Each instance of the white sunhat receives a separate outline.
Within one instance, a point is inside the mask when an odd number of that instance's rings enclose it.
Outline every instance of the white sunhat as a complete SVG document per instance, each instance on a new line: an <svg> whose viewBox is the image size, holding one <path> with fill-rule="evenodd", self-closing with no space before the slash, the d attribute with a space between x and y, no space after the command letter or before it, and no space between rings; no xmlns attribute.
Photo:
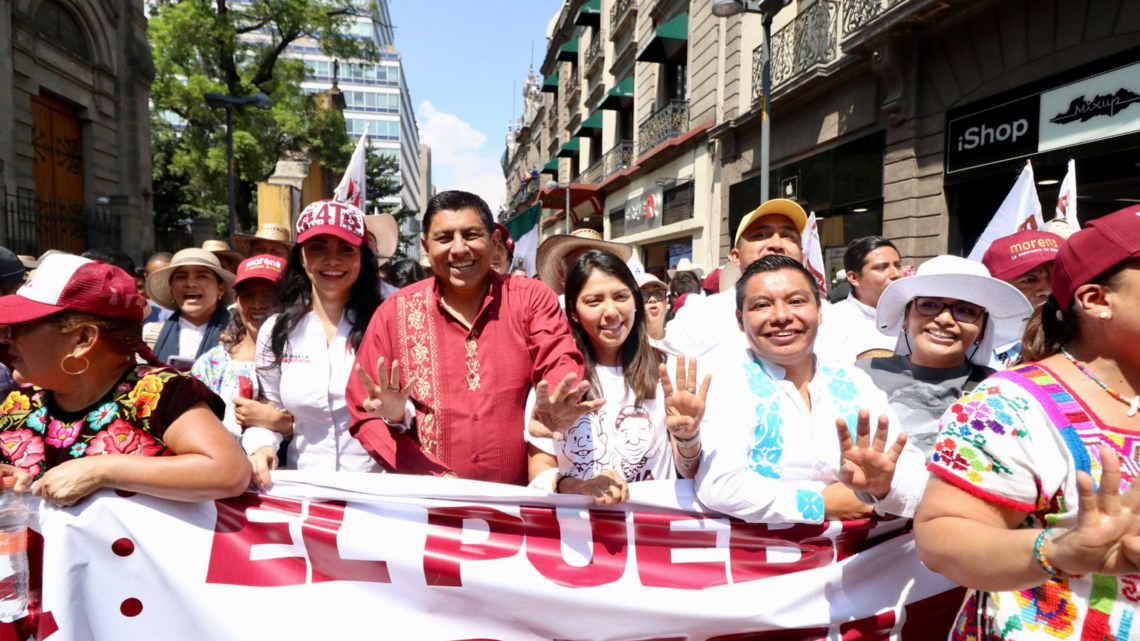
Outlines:
<svg viewBox="0 0 1140 641"><path fill-rule="evenodd" d="M886 335L898 335L895 355L910 355L911 349L903 324L906 305L916 297L923 296L961 300L986 308L988 318L981 343L970 357L971 362L985 366L991 362L995 345L1007 345L1020 340L1033 307L1021 292L1011 285L992 277L982 263L955 256L944 255L936 257L920 266L915 275L894 281L884 291L877 306L876 327Z"/></svg>

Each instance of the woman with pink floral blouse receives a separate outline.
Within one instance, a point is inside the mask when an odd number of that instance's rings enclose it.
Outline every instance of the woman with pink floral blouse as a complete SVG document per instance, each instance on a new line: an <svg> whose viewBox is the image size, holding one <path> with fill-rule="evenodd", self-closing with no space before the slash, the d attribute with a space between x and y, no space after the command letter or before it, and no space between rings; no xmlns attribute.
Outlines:
<svg viewBox="0 0 1140 641"><path fill-rule="evenodd" d="M240 494L249 484L250 466L238 444L218 420L224 408L222 401L199 381L160 365L140 338L145 300L137 293L131 277L118 268L70 255L48 257L30 280L15 295L0 297L0 340L9 345L16 380L22 385L0 402L0 471L19 477L16 489L21 492L34 483L33 493L56 505L73 505L100 488L111 488L185 501L211 500ZM139 366L136 353L150 364Z"/></svg>

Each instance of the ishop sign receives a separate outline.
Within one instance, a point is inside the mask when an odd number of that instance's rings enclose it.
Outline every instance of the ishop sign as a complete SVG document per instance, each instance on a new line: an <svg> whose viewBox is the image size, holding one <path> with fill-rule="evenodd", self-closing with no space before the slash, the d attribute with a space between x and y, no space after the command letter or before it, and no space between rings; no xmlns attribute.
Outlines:
<svg viewBox="0 0 1140 641"><path fill-rule="evenodd" d="M949 112L947 118L947 175L1057 149L1072 147L1110 138L1140 132L1140 63L1133 63L1058 87L981 109L969 106Z"/></svg>

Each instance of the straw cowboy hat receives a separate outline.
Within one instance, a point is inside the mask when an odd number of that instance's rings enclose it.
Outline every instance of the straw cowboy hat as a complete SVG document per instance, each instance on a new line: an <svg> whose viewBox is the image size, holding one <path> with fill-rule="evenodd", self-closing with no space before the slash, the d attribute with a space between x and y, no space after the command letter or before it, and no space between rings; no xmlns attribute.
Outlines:
<svg viewBox="0 0 1140 641"><path fill-rule="evenodd" d="M633 254L633 248L625 244L605 241L600 233L591 229L578 229L568 234L561 234L550 237L539 246L537 254L537 272L541 279L558 294L564 294L564 284L558 276L558 268L563 258L568 254L579 249L598 249L607 251L617 256L624 262L628 262Z"/></svg>
<svg viewBox="0 0 1140 641"><path fill-rule="evenodd" d="M241 254L232 250L226 242L214 239L203 242L201 249L216 255L219 259L223 256L233 261L235 266L241 262L245 257Z"/></svg>
<svg viewBox="0 0 1140 641"><path fill-rule="evenodd" d="M167 309L177 310L178 306L173 299L170 283L174 270L180 267L193 266L207 267L217 275L226 285L226 293L219 305L229 305L233 294L232 288L235 280L235 275L223 269L217 257L208 250L196 248L188 248L179 251L173 256L169 265L156 271L146 279L146 290L149 297L160 305Z"/></svg>
<svg viewBox="0 0 1140 641"><path fill-rule="evenodd" d="M379 264L383 265L395 254L399 240L398 225L395 217L389 214L381 214L364 216L364 222L366 233L366 241L373 253L377 255Z"/></svg>
<svg viewBox="0 0 1140 641"><path fill-rule="evenodd" d="M244 256L250 256L252 252L252 245L255 240L267 241L283 245L287 250L292 248L295 244L292 240L291 231L286 227L273 223L261 223L253 235L243 234L236 234L231 237L235 250Z"/></svg>
<svg viewBox="0 0 1140 641"><path fill-rule="evenodd" d="M668 277L672 279L677 272L681 272L690 271L695 273L699 279L703 280L705 275L703 266L699 265L694 265L689 258L681 258L675 268L667 270Z"/></svg>
<svg viewBox="0 0 1140 641"><path fill-rule="evenodd" d="M923 296L961 300L986 308L987 321L979 347L973 351L969 361L985 367L990 363L995 346L1003 346L1019 341L1034 307L1015 287L991 276L985 266L978 262L955 256L944 255L936 257L920 266L915 275L894 281L884 290L877 308L876 327L886 335L899 335L894 354L907 355L911 353L909 341L903 327L906 307L915 297Z"/></svg>

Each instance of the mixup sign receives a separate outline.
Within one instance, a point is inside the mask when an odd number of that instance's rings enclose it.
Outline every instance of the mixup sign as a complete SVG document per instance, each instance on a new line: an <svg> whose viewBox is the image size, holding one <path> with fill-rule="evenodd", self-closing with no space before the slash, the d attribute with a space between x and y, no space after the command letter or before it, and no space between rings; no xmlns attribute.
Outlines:
<svg viewBox="0 0 1140 641"><path fill-rule="evenodd" d="M991 164L1140 131L1140 62L1049 90L980 110L967 108L948 113L947 136L947 173L951 174Z"/></svg>

